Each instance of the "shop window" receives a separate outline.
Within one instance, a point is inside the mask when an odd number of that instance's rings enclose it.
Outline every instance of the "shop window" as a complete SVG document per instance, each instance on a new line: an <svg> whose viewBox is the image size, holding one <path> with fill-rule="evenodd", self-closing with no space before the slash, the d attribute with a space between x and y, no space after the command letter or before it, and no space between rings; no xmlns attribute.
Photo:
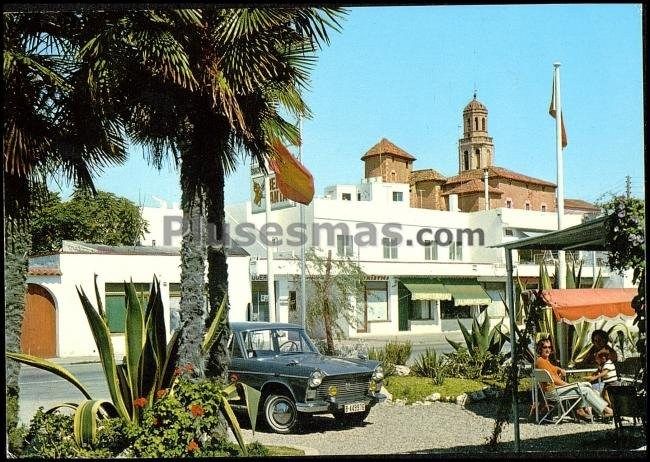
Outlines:
<svg viewBox="0 0 650 462"><path fill-rule="evenodd" d="M467 305L459 306L455 306L453 301L449 300L442 300L441 303L441 319L454 319L459 318L464 319L471 318L471 306Z"/></svg>
<svg viewBox="0 0 650 462"><path fill-rule="evenodd" d="M367 319L369 322L376 321L388 321L388 285L387 281L368 281L366 284L364 294Z"/></svg>
<svg viewBox="0 0 650 462"><path fill-rule="evenodd" d="M418 300L412 302L411 307L411 320L436 320L437 306L437 302L434 300Z"/></svg>

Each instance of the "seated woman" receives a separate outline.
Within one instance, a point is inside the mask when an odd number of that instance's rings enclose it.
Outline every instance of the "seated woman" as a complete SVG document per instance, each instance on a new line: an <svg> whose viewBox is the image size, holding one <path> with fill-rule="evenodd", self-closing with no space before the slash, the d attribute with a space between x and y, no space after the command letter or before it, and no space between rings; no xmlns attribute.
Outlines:
<svg viewBox="0 0 650 462"><path fill-rule="evenodd" d="M582 397L581 408L576 411L577 415L584 419L591 419L591 415L590 408L595 409L597 413L605 417L613 417L613 411L606 401L601 397L599 393L588 384L583 382L570 384L563 379L566 375L566 371L554 365L550 362L549 357L553 349L552 344L549 338L538 340L537 349L538 357L535 362L535 368L544 369L548 371L553 381L557 393L560 397L565 394L579 392Z"/></svg>

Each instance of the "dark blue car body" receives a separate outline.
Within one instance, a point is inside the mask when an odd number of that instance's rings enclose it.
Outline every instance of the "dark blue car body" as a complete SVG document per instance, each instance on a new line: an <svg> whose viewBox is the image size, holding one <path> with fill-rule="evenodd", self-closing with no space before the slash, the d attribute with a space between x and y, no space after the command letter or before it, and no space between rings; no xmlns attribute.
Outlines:
<svg viewBox="0 0 650 462"><path fill-rule="evenodd" d="M380 392L383 377L376 370L379 362L360 358L354 359L331 357L320 354L303 329L298 325L283 323L253 322L230 322L233 334L229 344L231 359L229 370L230 380L242 382L260 391L262 395L260 403L265 421L274 432L287 433L293 430L305 415L331 413L337 418L351 422L362 422L368 414L372 406L386 399Z"/></svg>

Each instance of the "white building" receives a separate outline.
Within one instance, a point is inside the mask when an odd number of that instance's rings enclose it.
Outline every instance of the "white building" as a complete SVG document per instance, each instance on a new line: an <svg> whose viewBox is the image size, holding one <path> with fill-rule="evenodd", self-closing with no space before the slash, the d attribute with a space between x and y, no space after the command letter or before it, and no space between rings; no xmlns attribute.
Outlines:
<svg viewBox="0 0 650 462"><path fill-rule="evenodd" d="M155 275L159 281L165 316L168 339L172 330L179 326L178 308L180 300L180 256L178 247L148 246L116 247L64 241L60 252L30 258L29 264L27 305L23 324L22 351L44 357L94 356L98 354L92 335L77 292L77 287L83 290L96 308L97 304L94 283L96 279L100 299L106 311L116 354L124 354L124 282L132 281L146 303L150 286ZM245 320L247 307L251 297L249 279L249 255L241 249L233 248L228 251L230 320Z"/></svg>
<svg viewBox="0 0 650 462"><path fill-rule="evenodd" d="M505 251L490 247L509 240L555 230L557 225L557 213L506 208L469 212L432 210L410 207L407 200L408 184L384 183L378 178L355 185L335 185L325 189L325 197L317 197L304 210L305 228L299 227L299 205L272 210L269 226L264 213L254 213L250 202L227 206L226 217L231 237L251 255L252 312L256 319L300 322L300 271L298 233L304 228L308 247L317 247L324 257L330 250L334 258L350 258L359 264L368 277L365 300L359 308L359 325L347 327L349 337L435 332L458 329L457 317L468 320L486 306L491 318L499 319L507 314L502 299L505 295ZM277 314L268 311L266 247L259 240L266 224L267 241L272 242ZM534 287L539 271L539 257L525 255L518 259L517 274L525 282ZM598 254L592 266L593 252L583 252L575 256L586 261L582 270L583 281L592 279L593 271L602 269L605 277L610 274L602 264L602 255ZM565 217L566 227L580 223L583 216L568 212ZM418 233L430 241L437 235L439 244L425 247L418 242ZM386 230L399 236L391 241L383 234ZM455 207L453 196L449 206ZM370 242L374 232L375 242Z"/></svg>

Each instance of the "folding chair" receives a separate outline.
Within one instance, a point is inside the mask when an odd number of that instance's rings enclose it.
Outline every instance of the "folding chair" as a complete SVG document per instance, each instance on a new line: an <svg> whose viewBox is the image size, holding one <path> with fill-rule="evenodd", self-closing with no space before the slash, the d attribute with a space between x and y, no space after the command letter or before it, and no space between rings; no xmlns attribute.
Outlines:
<svg viewBox="0 0 650 462"><path fill-rule="evenodd" d="M566 394L559 395L550 375L549 372L543 369L533 369L533 385L535 389L533 395L533 404L535 408L536 423L540 424L546 421L553 422L552 415L557 408L557 419L553 424L557 424L567 418L572 418L569 414L582 402L582 396L578 388L577 388ZM545 384L550 385L546 391L543 389ZM540 406L544 409L540 413ZM540 418L542 413L545 414Z"/></svg>

